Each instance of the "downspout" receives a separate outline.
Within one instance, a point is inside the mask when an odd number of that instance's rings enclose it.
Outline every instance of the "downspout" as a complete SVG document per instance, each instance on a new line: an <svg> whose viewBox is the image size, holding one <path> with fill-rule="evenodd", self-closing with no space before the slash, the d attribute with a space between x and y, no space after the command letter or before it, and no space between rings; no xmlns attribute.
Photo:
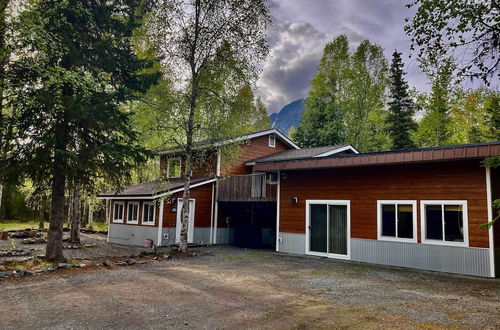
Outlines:
<svg viewBox="0 0 500 330"><path fill-rule="evenodd" d="M162 246L162 236L163 220L164 206L164 202L165 198L161 198L161 200L159 210L158 232L158 234L157 247Z"/></svg>
<svg viewBox="0 0 500 330"><path fill-rule="evenodd" d="M280 172L278 169L277 187L277 191L276 196L277 194L276 219L276 251L279 252L279 248L280 240L279 242L280 234L279 230L280 226L280 185L281 177Z"/></svg>
<svg viewBox="0 0 500 330"><path fill-rule="evenodd" d="M105 200L106 206L106 220L108 225L107 236L107 241L109 244L109 239L110 235L111 225L112 221L111 221L113 209L112 206L114 207L114 206L109 198Z"/></svg>
<svg viewBox="0 0 500 330"><path fill-rule="evenodd" d="M213 235L214 217L215 198L215 183L213 183L212 186L212 194L211 213L211 219L210 230L210 234L209 243L212 244L213 242Z"/></svg>
<svg viewBox="0 0 500 330"><path fill-rule="evenodd" d="M490 167L486 167L486 183L487 201L488 223L494 220L493 219L492 191L491 186L491 171ZM495 277L495 262L494 243L494 239L493 226L490 226L488 230L489 236L489 249L490 271L490 277Z"/></svg>

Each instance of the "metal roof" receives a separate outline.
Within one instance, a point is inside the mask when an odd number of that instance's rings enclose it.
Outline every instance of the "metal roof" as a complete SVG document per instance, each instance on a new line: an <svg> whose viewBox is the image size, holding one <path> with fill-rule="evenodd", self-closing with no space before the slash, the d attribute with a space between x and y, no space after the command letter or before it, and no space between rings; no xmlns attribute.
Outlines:
<svg viewBox="0 0 500 330"><path fill-rule="evenodd" d="M159 179L149 182L128 186L121 190L111 190L98 195L98 197L103 198L126 197L151 197L160 195L164 193L171 192L177 189L183 188L184 184L184 178L171 178L167 180ZM191 185L199 184L210 180L210 177L193 177L191 180Z"/></svg>
<svg viewBox="0 0 500 330"><path fill-rule="evenodd" d="M223 145L230 144L235 142L247 140L258 137L270 134L274 134L284 143L295 149L299 149L301 148L285 135L278 130L274 128L269 129L246 134L230 137L224 138L208 139L195 142L195 148L202 149L212 147L217 147ZM179 146L160 150L157 153L161 155L166 154L174 153L182 151L182 147Z"/></svg>
<svg viewBox="0 0 500 330"><path fill-rule="evenodd" d="M326 157L340 152L351 151L353 154L358 152L351 146L347 144L341 144L343 145L323 146L308 148L287 150L279 152L247 161L246 165L252 165L255 163L268 162L288 160L297 159L305 159L315 157Z"/></svg>
<svg viewBox="0 0 500 330"><path fill-rule="evenodd" d="M305 157L298 159L269 161L256 163L254 167L254 171L271 171L282 170L305 169L360 166L423 162L451 160L484 158L490 156L500 155L500 141L494 142L460 145L446 146L388 151L357 154L338 154L327 157Z"/></svg>

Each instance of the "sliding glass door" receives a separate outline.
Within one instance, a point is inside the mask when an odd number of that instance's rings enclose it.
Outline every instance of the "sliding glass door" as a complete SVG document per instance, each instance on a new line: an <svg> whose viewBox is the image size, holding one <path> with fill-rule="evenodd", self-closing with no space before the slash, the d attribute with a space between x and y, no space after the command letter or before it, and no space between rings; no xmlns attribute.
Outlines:
<svg viewBox="0 0 500 330"><path fill-rule="evenodd" d="M349 254L349 201L307 201L307 232L308 242L307 251L309 254L320 255L343 258L348 258Z"/></svg>

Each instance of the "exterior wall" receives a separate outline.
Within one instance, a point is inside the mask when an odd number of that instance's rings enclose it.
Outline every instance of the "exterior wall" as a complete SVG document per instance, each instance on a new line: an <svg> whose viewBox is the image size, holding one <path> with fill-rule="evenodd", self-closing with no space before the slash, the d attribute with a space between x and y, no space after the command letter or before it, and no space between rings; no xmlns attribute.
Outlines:
<svg viewBox="0 0 500 330"><path fill-rule="evenodd" d="M282 151L288 150L291 148L285 144L277 137L275 147L269 147L268 143L269 135L265 135L252 139L246 143L242 143L240 146L241 150L237 159L228 164L222 164L222 175L239 175L252 173L252 168L246 166L245 163L250 160L265 156Z"/></svg>
<svg viewBox="0 0 500 330"><path fill-rule="evenodd" d="M125 245L143 246L146 239L151 239L156 245L158 238L158 227L147 226L134 226L119 224L115 224L111 223L109 227L109 231L108 242L113 243Z"/></svg>
<svg viewBox="0 0 500 330"><path fill-rule="evenodd" d="M192 173L194 177L207 176L211 177L216 175L217 163L217 151L211 151L210 154L205 156L203 161L193 163ZM166 179L167 175L168 159L175 158L181 158L181 155L160 155L160 177ZM181 160L181 174L183 174L184 165Z"/></svg>
<svg viewBox="0 0 500 330"><path fill-rule="evenodd" d="M487 206L485 168L477 161L426 163L418 164L328 169L286 172L286 179L281 178L280 203L279 252L305 254L306 199L336 200L351 200L351 260L382 264L480 276L489 276L490 259L488 253L489 239L487 230L479 229L479 225L487 222ZM466 200L468 204L468 225L469 247L453 247L437 245L421 244L420 200ZM377 240L377 200L417 200L417 231L418 243L387 242ZM298 197L298 204L291 204L292 197Z"/></svg>

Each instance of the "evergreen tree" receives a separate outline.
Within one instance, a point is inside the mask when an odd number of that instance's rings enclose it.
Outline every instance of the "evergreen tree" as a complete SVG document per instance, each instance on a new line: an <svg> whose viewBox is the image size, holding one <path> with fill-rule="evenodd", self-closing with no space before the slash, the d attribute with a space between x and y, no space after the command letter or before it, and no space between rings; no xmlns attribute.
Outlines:
<svg viewBox="0 0 500 330"><path fill-rule="evenodd" d="M136 92L145 90L157 76L144 73L151 63L136 58L132 49L131 37L140 19L140 0L119 0L115 1L93 0L30 0L15 22L16 46L8 72L9 86L8 104L13 110L9 119L15 128L8 138L10 145L0 174L5 176L24 175L36 183L49 178L51 189L50 216L46 254L47 260L63 260L62 241L66 183L77 181L83 185L91 183L97 176L105 176L113 180L119 180L134 162L144 160L145 151L136 144L136 135L131 129L128 115L120 111L120 104L133 98Z"/></svg>
<svg viewBox="0 0 500 330"><path fill-rule="evenodd" d="M394 51L390 71L390 90L389 113L387 120L389 130L393 145L393 149L402 149L415 147L411 137L411 133L417 126L413 118L415 111L415 105L408 92L408 85L404 77L405 73L403 67L404 67L400 52Z"/></svg>
<svg viewBox="0 0 500 330"><path fill-rule="evenodd" d="M486 111L488 115L488 119L489 125L488 124L489 131L487 136L490 141L500 141L500 93L496 92L492 92L489 97L488 104L486 107Z"/></svg>

